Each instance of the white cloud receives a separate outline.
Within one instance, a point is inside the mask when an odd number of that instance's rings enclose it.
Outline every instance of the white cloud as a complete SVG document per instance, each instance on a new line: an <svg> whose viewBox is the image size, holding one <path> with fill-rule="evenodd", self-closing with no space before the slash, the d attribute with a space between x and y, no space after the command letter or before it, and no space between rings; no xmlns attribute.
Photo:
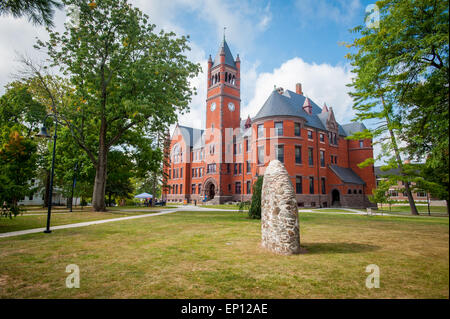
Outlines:
<svg viewBox="0 0 450 319"><path fill-rule="evenodd" d="M302 83L303 94L309 97L320 106L326 102L328 106L333 108L337 121L341 123L345 123L350 122L354 114L352 107L352 100L347 93L350 89L345 85L351 82L351 74L349 66L332 66L328 64L310 64L305 62L300 58L296 57L285 62L278 68L269 73L261 73L258 75L254 85L255 88L254 93L248 104L243 107L243 114L250 114L250 116L255 116L273 90L274 86L281 87L295 92L295 83Z"/></svg>

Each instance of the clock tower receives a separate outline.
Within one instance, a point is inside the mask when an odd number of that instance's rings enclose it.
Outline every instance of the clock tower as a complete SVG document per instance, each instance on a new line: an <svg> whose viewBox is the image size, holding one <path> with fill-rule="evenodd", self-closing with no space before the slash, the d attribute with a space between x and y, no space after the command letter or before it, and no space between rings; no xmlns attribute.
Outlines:
<svg viewBox="0 0 450 319"><path fill-rule="evenodd" d="M214 61L209 56L208 65L207 95L206 104L206 129L218 129L222 131L222 136L224 136L226 127L234 129L240 127L240 60L238 55L235 61L224 37Z"/></svg>
<svg viewBox="0 0 450 319"><path fill-rule="evenodd" d="M238 134L240 126L240 62L239 55L234 59L232 54L224 37L213 62L210 55L208 62L207 83L206 116L205 148L207 168L206 169L206 177L203 184L205 194L209 199L214 192L214 197L219 203L228 196L231 174L230 170L233 160L232 138L231 133Z"/></svg>

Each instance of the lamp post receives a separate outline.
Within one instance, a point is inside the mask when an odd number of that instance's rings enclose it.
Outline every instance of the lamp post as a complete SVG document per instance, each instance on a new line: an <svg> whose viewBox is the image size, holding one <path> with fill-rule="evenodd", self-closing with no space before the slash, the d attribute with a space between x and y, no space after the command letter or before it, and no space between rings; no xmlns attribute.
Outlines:
<svg viewBox="0 0 450 319"><path fill-rule="evenodd" d="M53 114L47 114L44 119L43 121L43 125L39 134L36 135L39 137L48 138L52 137L48 134L46 126L45 128L45 122L50 115L54 118L55 122L54 134L53 139L53 149L52 162L50 178L50 182L48 200L48 212L47 219L46 230L44 230L44 233L51 233L50 227L50 223L52 204L53 183L54 173L54 168L56 148L57 130L57 119L55 115Z"/></svg>
<svg viewBox="0 0 450 319"><path fill-rule="evenodd" d="M72 212L73 200L74 193L74 189L76 184L76 175L78 167L78 162L76 162L74 170L74 174L72 188L71 197L70 208L70 212Z"/></svg>

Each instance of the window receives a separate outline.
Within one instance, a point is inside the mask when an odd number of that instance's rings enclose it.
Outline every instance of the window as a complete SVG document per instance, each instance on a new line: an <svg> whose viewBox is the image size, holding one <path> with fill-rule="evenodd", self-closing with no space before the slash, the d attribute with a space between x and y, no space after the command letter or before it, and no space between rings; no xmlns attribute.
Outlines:
<svg viewBox="0 0 450 319"><path fill-rule="evenodd" d="M249 143L248 139L245 139L245 151L248 152L249 152Z"/></svg>
<svg viewBox="0 0 450 319"><path fill-rule="evenodd" d="M283 136L283 122L275 122L275 136Z"/></svg>
<svg viewBox="0 0 450 319"><path fill-rule="evenodd" d="M241 194L241 182L236 182L235 185L235 193L237 194Z"/></svg>
<svg viewBox="0 0 450 319"><path fill-rule="evenodd" d="M247 194L251 194L251 182L249 181L246 182L246 186L247 190L246 188Z"/></svg>
<svg viewBox="0 0 450 319"><path fill-rule="evenodd" d="M198 194L201 194L201 184L198 184Z"/></svg>
<svg viewBox="0 0 450 319"><path fill-rule="evenodd" d="M417 196L420 197L426 197L426 193L421 191L422 192L417 192ZM32 199L31 197L30 199Z"/></svg>
<svg viewBox="0 0 450 319"><path fill-rule="evenodd" d="M207 169L207 173L215 173L216 169L216 164L208 164Z"/></svg>
<svg viewBox="0 0 450 319"><path fill-rule="evenodd" d="M251 164L249 160L247 160L246 163L246 173L251 173Z"/></svg>
<svg viewBox="0 0 450 319"><path fill-rule="evenodd" d="M320 133L319 137L320 135L320 142L324 142L324 134Z"/></svg>
<svg viewBox="0 0 450 319"><path fill-rule="evenodd" d="M323 176L321 179L321 186L322 194L326 194L326 180Z"/></svg>
<svg viewBox="0 0 450 319"><path fill-rule="evenodd" d="M294 132L295 136L300 136L301 134L301 128L300 123L295 123L294 126Z"/></svg>
<svg viewBox="0 0 450 319"><path fill-rule="evenodd" d="M195 184L192 184L192 194L195 194L196 186Z"/></svg>
<svg viewBox="0 0 450 319"><path fill-rule="evenodd" d="M314 165L313 158L313 148L309 148L308 151L308 161L310 166L313 166Z"/></svg>
<svg viewBox="0 0 450 319"><path fill-rule="evenodd" d="M351 189L348 189L348 194L351 194L352 193Z"/></svg>
<svg viewBox="0 0 450 319"><path fill-rule="evenodd" d="M325 167L325 151L321 150L320 151L320 163L321 167Z"/></svg>
<svg viewBox="0 0 450 319"><path fill-rule="evenodd" d="M192 168L192 176L195 177L195 170L196 169Z"/></svg>
<svg viewBox="0 0 450 319"><path fill-rule="evenodd" d="M301 176L297 176L296 179L296 194L302 194L302 178Z"/></svg>
<svg viewBox="0 0 450 319"><path fill-rule="evenodd" d="M178 194L178 184L176 184L175 187L175 194Z"/></svg>
<svg viewBox="0 0 450 319"><path fill-rule="evenodd" d="M171 169L169 169L168 174L168 178L171 179Z"/></svg>
<svg viewBox="0 0 450 319"><path fill-rule="evenodd" d="M228 184L228 192L231 192L231 184Z"/></svg>
<svg viewBox="0 0 450 319"><path fill-rule="evenodd" d="M234 174L236 175L238 173L237 170L237 163L235 163L234 166Z"/></svg>
<svg viewBox="0 0 450 319"><path fill-rule="evenodd" d="M334 157L335 163L336 165L337 163L337 156Z"/></svg>
<svg viewBox="0 0 450 319"><path fill-rule="evenodd" d="M309 179L310 179L310 186L309 184L310 188L309 186L310 190L310 194L314 194L314 177L311 176Z"/></svg>
<svg viewBox="0 0 450 319"><path fill-rule="evenodd" d="M308 139L313 139L313 132L309 130L308 131Z"/></svg>
<svg viewBox="0 0 450 319"><path fill-rule="evenodd" d="M284 163L284 145L277 145L276 148L276 157L280 162Z"/></svg>
<svg viewBox="0 0 450 319"><path fill-rule="evenodd" d="M183 168L180 168L180 178L183 178Z"/></svg>
<svg viewBox="0 0 450 319"><path fill-rule="evenodd" d="M179 188L180 190L180 194L183 194L183 187L181 186L183 186L181 183Z"/></svg>
<svg viewBox="0 0 450 319"><path fill-rule="evenodd" d="M361 148L365 147L364 146L363 140L360 140L359 143L359 147Z"/></svg>
<svg viewBox="0 0 450 319"><path fill-rule="evenodd" d="M257 126L257 138L262 138L264 135L263 128L263 124L261 124Z"/></svg>
<svg viewBox="0 0 450 319"><path fill-rule="evenodd" d="M238 167L239 169L238 168L238 173L241 174L242 172L242 163L239 163Z"/></svg>
<svg viewBox="0 0 450 319"><path fill-rule="evenodd" d="M264 164L264 146L258 146L258 158L257 160L259 165L262 164Z"/></svg>
<svg viewBox="0 0 450 319"><path fill-rule="evenodd" d="M357 192L360 194L362 194L362 190L361 189Z"/></svg>
<svg viewBox="0 0 450 319"><path fill-rule="evenodd" d="M230 173L230 165L231 164L227 163L227 173Z"/></svg>
<svg viewBox="0 0 450 319"><path fill-rule="evenodd" d="M300 164L302 163L301 150L301 146L295 146L295 162L296 164Z"/></svg>

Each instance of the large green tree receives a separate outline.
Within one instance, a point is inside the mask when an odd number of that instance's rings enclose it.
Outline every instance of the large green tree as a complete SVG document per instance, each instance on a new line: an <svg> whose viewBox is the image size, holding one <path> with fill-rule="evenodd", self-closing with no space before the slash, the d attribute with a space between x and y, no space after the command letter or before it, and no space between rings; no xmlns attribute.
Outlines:
<svg viewBox="0 0 450 319"><path fill-rule="evenodd" d="M432 82L444 84L443 78L448 76L448 1L416 0L387 0L376 2L380 15L379 26L361 25L352 30L360 35L349 47L357 51L348 55L354 69L355 76L350 86L354 89L350 94L354 98L356 114L355 120L368 120L375 119L380 121L379 126L373 130L354 135L352 138L375 137L382 146L383 155L389 158L387 166L399 168L401 180L405 181L405 190L408 196L412 214L418 214L410 189L410 178L404 168L402 156L413 153L423 155L424 146L434 141L433 145L428 145L431 154L448 154L448 138L440 139L448 130L448 111L443 110L444 101L448 99L448 85L432 85L433 89L437 90L438 100L430 101L430 95L424 97L420 92ZM402 138L407 147L400 147ZM430 132L426 127L433 128Z"/></svg>
<svg viewBox="0 0 450 319"><path fill-rule="evenodd" d="M64 125L69 128L76 143L88 156L94 166L96 172L92 200L94 211L105 211L105 194L107 175L108 152L112 147L127 145L138 136L147 137L153 132L163 131L177 119L177 113L187 110L193 92L189 80L198 74L200 66L189 61L184 54L189 49L187 37L176 37L175 33L154 32L155 25L148 23L149 17L130 5L127 0L98 0L95 7L91 7L83 0L68 0L63 3L79 8L79 26L67 26L64 34L49 30L50 40L46 42L38 41L38 48L46 51L53 67L57 67L70 81L71 89L61 90L61 94L55 94L48 88L48 93L51 98L52 109ZM44 70L27 63L34 75L44 80ZM42 81L42 88L47 89L45 81Z"/></svg>
<svg viewBox="0 0 450 319"><path fill-rule="evenodd" d="M12 14L15 17L27 16L30 21L35 24L49 26L54 26L53 21L54 12L54 8L60 9L64 6L58 1L52 0L2 0L0 3L0 15Z"/></svg>

